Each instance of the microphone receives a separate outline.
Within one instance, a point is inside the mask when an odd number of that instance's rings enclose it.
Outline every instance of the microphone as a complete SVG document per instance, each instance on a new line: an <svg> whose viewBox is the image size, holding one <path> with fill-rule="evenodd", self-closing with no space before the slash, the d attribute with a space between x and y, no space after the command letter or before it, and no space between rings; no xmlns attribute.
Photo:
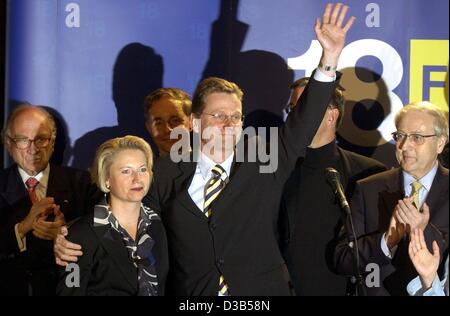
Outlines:
<svg viewBox="0 0 450 316"><path fill-rule="evenodd" d="M344 192L340 179L340 175L338 171L336 169L329 167L330 168L326 168L326 178L329 184L330 184L338 199L341 207L349 216L350 214L350 207L345 195Z"/></svg>

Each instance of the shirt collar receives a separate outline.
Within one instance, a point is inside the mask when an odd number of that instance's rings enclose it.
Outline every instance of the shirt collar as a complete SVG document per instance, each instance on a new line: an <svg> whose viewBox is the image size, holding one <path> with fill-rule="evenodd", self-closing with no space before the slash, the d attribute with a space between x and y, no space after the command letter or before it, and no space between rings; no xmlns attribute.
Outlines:
<svg viewBox="0 0 450 316"><path fill-rule="evenodd" d="M19 167L18 168L19 173L25 186L25 182L31 177L35 177L34 178L39 181L39 185L45 188L47 188L49 178L50 168L50 164L47 164L47 167L36 175L34 176L30 176L26 171Z"/></svg>
<svg viewBox="0 0 450 316"><path fill-rule="evenodd" d="M202 176L204 180L211 178L211 170L219 163L216 163L207 156L204 153L200 152L198 162L198 167ZM227 177L230 173L230 172L234 157L234 151L225 161L219 164L225 171Z"/></svg>
<svg viewBox="0 0 450 316"><path fill-rule="evenodd" d="M438 167L438 163L436 162L434 166L426 175L419 179L418 179L422 186L429 192L431 188L434 179L437 172ZM405 192L409 192L411 185L416 179L405 171L403 171L404 186Z"/></svg>

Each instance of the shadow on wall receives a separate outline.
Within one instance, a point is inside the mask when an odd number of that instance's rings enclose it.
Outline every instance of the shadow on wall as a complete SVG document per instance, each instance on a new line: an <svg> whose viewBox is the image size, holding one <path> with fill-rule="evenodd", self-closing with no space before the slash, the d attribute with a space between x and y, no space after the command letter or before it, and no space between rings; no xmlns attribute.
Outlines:
<svg viewBox="0 0 450 316"><path fill-rule="evenodd" d="M71 142L68 135L68 127L67 123L61 114L56 110L52 108L45 106L41 106L44 108L52 115L55 121L56 126L57 130L57 135L53 154L50 163L61 166L63 165L66 166L72 154Z"/></svg>
<svg viewBox="0 0 450 316"><path fill-rule="evenodd" d="M346 100L344 118L341 127L338 132L337 139L340 147L376 159L384 164L389 168L398 166L395 154L395 145L382 137L381 133L377 130L386 117L391 113L392 107L388 94L388 90L385 83L378 74L368 69L359 67L357 68L348 68L341 70L342 74L341 85L344 87ZM362 80L366 82L377 82L377 96L373 99L365 99L358 101L352 101L352 96L355 92L357 86L359 90L356 95L370 95L374 93L361 91L361 85L351 80ZM356 73L357 77L352 73Z"/></svg>
<svg viewBox="0 0 450 316"><path fill-rule="evenodd" d="M246 113L245 125L255 127L279 127L284 123L281 114L288 101L290 94L289 86L294 81L294 71L289 69L283 58L278 55L271 52L256 50L241 52L233 65L232 80L238 84L244 91L244 99L243 97L244 111Z"/></svg>
<svg viewBox="0 0 450 316"><path fill-rule="evenodd" d="M145 128L143 104L144 98L152 91L162 87L163 73L163 59L160 55L156 54L153 48L137 43L131 43L123 48L118 55L113 71L112 93L117 113L117 117L118 125L110 127L101 127L87 133L78 139L74 145L72 166L76 168L85 169L89 168L95 156L96 149L104 142L109 139L117 137L121 137L129 134L138 136L143 138L151 144L154 150L156 148Z"/></svg>
<svg viewBox="0 0 450 316"><path fill-rule="evenodd" d="M237 83L244 92L243 105L243 110L246 117L244 126L263 127L280 126L283 122L281 115L283 109L289 98L290 93L289 86L292 82L294 77L294 72L290 70L283 58L274 53L260 50L241 51L249 26L237 19L239 6L239 0L222 0L218 19L213 23L211 33L209 58L204 70L202 79L212 76L221 77Z"/></svg>

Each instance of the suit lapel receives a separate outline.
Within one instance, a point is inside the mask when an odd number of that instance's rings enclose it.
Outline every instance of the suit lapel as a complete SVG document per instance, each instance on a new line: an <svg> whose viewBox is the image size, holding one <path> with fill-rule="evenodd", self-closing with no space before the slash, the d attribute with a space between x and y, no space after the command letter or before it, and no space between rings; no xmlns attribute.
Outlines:
<svg viewBox="0 0 450 316"><path fill-rule="evenodd" d="M15 165L9 169L7 180L7 186L5 190L2 194L11 205L18 199L29 196L26 189L18 171L18 167ZM30 203L31 206L31 200Z"/></svg>
<svg viewBox="0 0 450 316"><path fill-rule="evenodd" d="M61 211L65 214L68 214L70 211L70 205L72 205L72 194L71 190L67 177L62 170L57 166L51 165L50 168L49 178L47 188L47 197L52 197L55 199L55 203L60 206Z"/></svg>
<svg viewBox="0 0 450 316"><path fill-rule="evenodd" d="M174 179L174 187L176 194L176 200L181 204L189 211L196 216L201 218L207 221L207 219L203 212L199 209L190 196L188 190L194 175L196 168L197 164L194 162L179 162L178 167L180 172L179 176Z"/></svg>
<svg viewBox="0 0 450 316"><path fill-rule="evenodd" d="M2 197L11 208L16 214L12 215L17 219L23 219L27 214L30 209L32 204L19 173L16 165L10 167L7 177L6 186L4 191L0 193Z"/></svg>
<svg viewBox="0 0 450 316"><path fill-rule="evenodd" d="M434 179L429 193L426 199L426 203L427 203L429 207L431 212L436 209L439 209L439 205L443 205L440 200L448 199L448 178L445 177L445 171L443 167L439 165L436 175ZM429 215L433 218L433 212ZM448 170L447 173L448 175Z"/></svg>
<svg viewBox="0 0 450 316"><path fill-rule="evenodd" d="M135 267L131 261L127 250L122 241L119 233L113 229L112 229L110 225L103 225L105 226L93 227L93 228L100 242L109 255L109 257L115 265L118 271L120 271L131 287L135 290L137 290L137 272Z"/></svg>
<svg viewBox="0 0 450 316"><path fill-rule="evenodd" d="M381 204L379 208L380 212L379 217L380 229L387 229L389 226L391 216L395 206L397 205L398 201L404 197L403 183L403 179L401 170L402 169L398 168L393 170L392 169L393 175L388 175L385 183L386 189L380 192L380 199L379 203Z"/></svg>
<svg viewBox="0 0 450 316"><path fill-rule="evenodd" d="M211 218L210 217L211 222L217 222L223 214L227 213L230 207L229 205L230 201L233 201L233 196L238 192L244 192L246 188L245 187L246 184L245 181L237 181L233 178L236 178L240 168L242 166L242 162L236 162L237 155L235 153L227 183L224 188L215 200L211 204L212 209Z"/></svg>

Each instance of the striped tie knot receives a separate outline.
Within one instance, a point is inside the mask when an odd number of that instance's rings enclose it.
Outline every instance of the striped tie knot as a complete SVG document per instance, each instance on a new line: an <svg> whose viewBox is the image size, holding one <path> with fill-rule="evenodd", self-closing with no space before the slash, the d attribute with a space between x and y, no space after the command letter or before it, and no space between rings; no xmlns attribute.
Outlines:
<svg viewBox="0 0 450 316"><path fill-rule="evenodd" d="M218 165L216 165L211 171L213 175L214 178L220 178L225 172L225 171L222 166Z"/></svg>

